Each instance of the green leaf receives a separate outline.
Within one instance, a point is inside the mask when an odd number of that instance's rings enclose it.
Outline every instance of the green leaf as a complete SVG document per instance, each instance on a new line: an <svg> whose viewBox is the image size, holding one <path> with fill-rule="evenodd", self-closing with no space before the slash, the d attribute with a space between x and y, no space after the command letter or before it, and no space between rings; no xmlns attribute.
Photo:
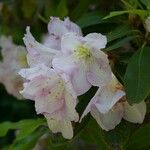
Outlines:
<svg viewBox="0 0 150 150"><path fill-rule="evenodd" d="M97 13L86 13L88 14L84 15L79 19L78 19L76 23L82 28L89 27L87 26L95 25L100 23L104 23L107 21L102 20L103 17L104 16Z"/></svg>
<svg viewBox="0 0 150 150"><path fill-rule="evenodd" d="M59 2L56 12L57 10L57 15L61 18L65 18L63 17L67 16L68 12L67 4L67 0L61 0L60 3Z"/></svg>
<svg viewBox="0 0 150 150"><path fill-rule="evenodd" d="M5 136L7 134L8 130L12 129L15 130L19 130L18 134L15 136L17 136L16 139L18 140L22 139L27 136L27 135L31 133L35 130L40 126L44 124L46 122L42 119L29 119L25 120L22 120L18 122L12 123L14 122L4 122L0 124L0 137Z"/></svg>
<svg viewBox="0 0 150 150"><path fill-rule="evenodd" d="M106 19L118 16L125 14L134 14L138 15L142 17L146 16L148 13L148 11L144 10L136 9L131 10L119 11L117 11L110 12L110 14L102 19Z"/></svg>
<svg viewBox="0 0 150 150"><path fill-rule="evenodd" d="M138 36L129 36L127 37L126 37L122 39L119 40L110 46L105 49L105 51L111 51L119 48L123 46L127 43L136 38Z"/></svg>
<svg viewBox="0 0 150 150"><path fill-rule="evenodd" d="M88 9L91 2L93 2L93 0L81 0L77 5L73 11L71 15L72 18L75 19L79 18L79 17L85 13Z"/></svg>
<svg viewBox="0 0 150 150"><path fill-rule="evenodd" d="M125 75L125 80L124 78L125 84L125 88L127 96L127 99L130 104L137 103L138 103L145 99L148 95L150 91L150 67L149 69L150 61L150 49L149 47L146 47L139 49L131 58L128 65Z"/></svg>
<svg viewBox="0 0 150 150"><path fill-rule="evenodd" d="M95 144L98 149L103 150L108 150L108 146L105 141L103 135L103 133L100 127L95 120L91 117L90 120L85 128L81 131L79 137L80 135L80 138L84 140L85 144L86 145L91 144Z"/></svg>
<svg viewBox="0 0 150 150"><path fill-rule="evenodd" d="M24 15L25 18L31 18L36 10L37 2L36 0L23 0L22 3L22 11Z"/></svg>
<svg viewBox="0 0 150 150"><path fill-rule="evenodd" d="M126 145L127 145L132 129L132 127L130 123L125 121L122 121L119 125L115 127L115 129L109 131L105 131L104 133L105 137L105 139L109 145L113 145L112 146L117 148L120 149Z"/></svg>
<svg viewBox="0 0 150 150"><path fill-rule="evenodd" d="M37 143L38 139L44 134L46 133L45 130L41 129L43 130L38 130L29 134L29 135L24 138L19 140L18 142L16 139L10 147L10 150L12 149L13 150L29 150L34 148Z"/></svg>
<svg viewBox="0 0 150 150"><path fill-rule="evenodd" d="M143 3L149 10L150 6L150 0L140 0L142 4Z"/></svg>
<svg viewBox="0 0 150 150"><path fill-rule="evenodd" d="M146 124L142 126L133 133L129 140L130 142L128 146L126 146L126 150L134 150L132 149L137 150L146 150L150 148L150 141L149 143L150 137L150 123Z"/></svg>
<svg viewBox="0 0 150 150"><path fill-rule="evenodd" d="M130 26L126 25L122 25L117 27L116 28L107 34L107 38L108 42L110 42L123 37L127 35L134 34L136 34L140 31L136 30L132 30Z"/></svg>

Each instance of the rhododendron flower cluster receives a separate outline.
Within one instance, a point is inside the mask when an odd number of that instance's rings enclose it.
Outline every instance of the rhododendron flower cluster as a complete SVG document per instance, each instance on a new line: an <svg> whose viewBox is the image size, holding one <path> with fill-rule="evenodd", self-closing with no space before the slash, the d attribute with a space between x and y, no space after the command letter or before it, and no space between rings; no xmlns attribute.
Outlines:
<svg viewBox="0 0 150 150"><path fill-rule="evenodd" d="M14 44L11 37L0 36L0 45L1 49L2 59L0 63L0 83L4 84L5 87L8 93L18 98L18 99L22 99L23 98L21 94L19 92L23 87L23 79L18 75L18 71L23 67L26 67L27 65L26 56L26 52L25 47L21 46L18 46Z"/></svg>
<svg viewBox="0 0 150 150"><path fill-rule="evenodd" d="M124 89L112 72L107 55L101 50L106 47L107 41L107 37L99 33L91 33L85 36L82 33L80 27L72 22L67 18L63 21L58 18L52 17L48 25L48 33L42 44L36 41L30 32L30 28L27 27L25 35L23 39L27 49L27 59L29 67L21 69L19 73L26 81L24 84L24 88L21 92L24 97L35 101L35 106L37 114L43 114L47 120L49 127L53 133L61 132L64 138L71 139L73 136L73 129L72 122L80 122L85 115L90 112L102 129L107 131L114 128L118 124L119 124L122 118L134 123L142 123L146 112L146 106L144 101L138 104L132 105L134 106L129 105L126 99ZM76 110L76 106L78 102L78 97L86 92L94 86L98 87L98 90L85 109L80 119L77 111Z"/></svg>

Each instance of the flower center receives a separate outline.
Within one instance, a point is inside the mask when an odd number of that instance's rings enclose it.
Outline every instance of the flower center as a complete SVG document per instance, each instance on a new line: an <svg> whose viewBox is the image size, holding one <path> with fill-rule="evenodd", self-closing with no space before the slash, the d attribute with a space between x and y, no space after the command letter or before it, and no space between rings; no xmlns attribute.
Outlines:
<svg viewBox="0 0 150 150"><path fill-rule="evenodd" d="M27 61L26 54L21 52L18 52L17 56L18 54L17 58L18 56L18 61L22 68L23 67L27 67L27 63L28 65Z"/></svg>
<svg viewBox="0 0 150 150"><path fill-rule="evenodd" d="M82 45L78 46L74 51L75 55L78 59L87 59L91 57L90 49L86 47L85 47Z"/></svg>

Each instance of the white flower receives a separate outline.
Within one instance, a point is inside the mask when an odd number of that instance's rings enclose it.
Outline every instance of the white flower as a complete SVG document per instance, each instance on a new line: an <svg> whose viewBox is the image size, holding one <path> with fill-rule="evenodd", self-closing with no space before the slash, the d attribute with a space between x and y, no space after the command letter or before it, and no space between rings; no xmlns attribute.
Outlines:
<svg viewBox="0 0 150 150"><path fill-rule="evenodd" d="M1 51L3 59L2 60L0 63L0 82L3 83L8 93L11 94L16 97L20 99L22 98L22 95L18 92L22 89L23 85L22 87L23 82L22 78L18 75L18 71L23 67L25 67L27 66L26 55L26 51L24 47L22 46L18 46L13 43L11 37L7 37L3 36L1 37L0 38L0 46L2 49Z"/></svg>
<svg viewBox="0 0 150 150"><path fill-rule="evenodd" d="M124 101L120 100L125 94L123 90L122 91L122 86L117 80L113 74L112 79L112 81L106 86L100 88L92 99L83 113L80 120L81 121L84 116L88 113L90 112L93 117L94 118L95 118L97 122L100 126L103 129L107 131L115 128L115 126L119 124L122 118L123 118L128 121L135 123L141 123L143 122L146 111L146 105L144 101L138 104L136 104L132 106L129 105L127 101Z"/></svg>
<svg viewBox="0 0 150 150"><path fill-rule="evenodd" d="M28 52L27 57L28 62L29 66L33 67L37 65L38 64L44 63L46 65L50 67L51 67L51 62L53 58L59 51L52 49L36 41L30 32L30 27L27 27L26 32L26 33L23 39L26 46Z"/></svg>
<svg viewBox="0 0 150 150"><path fill-rule="evenodd" d="M21 92L25 98L28 98L35 101L35 105L36 111L38 114L42 114L46 117L49 127L54 133L58 132L62 132L64 138L68 138L69 139L73 137L73 131L71 123L71 121L78 121L78 115L75 109L77 101L77 97L73 89L68 77L65 74L59 75L52 69L49 68L44 65L40 64L42 65L37 65L36 67L27 69L22 69L19 73L22 77L26 78L27 82L24 84L24 88L22 92Z"/></svg>
<svg viewBox="0 0 150 150"><path fill-rule="evenodd" d="M27 57L28 61L28 64L32 67L36 66L38 64L43 63L48 66L51 67L51 62L54 56L60 52L61 39L64 34L71 32L75 33L78 35L82 35L81 30L78 26L70 21L69 18L67 18L63 21L62 22L59 18L51 17L51 19L48 25L48 29L49 33L44 39L43 44L41 44L35 40L31 33L30 32L30 28L28 27L27 26L26 33L23 39L27 49L28 53Z"/></svg>
<svg viewBox="0 0 150 150"><path fill-rule="evenodd" d="M70 21L70 19L68 17L63 20L65 21L63 21L56 17L52 17L51 16L50 21L48 24L48 29L49 33L45 39L44 42L44 44L51 48L59 50L61 50L61 40L62 36L66 34L67 33L76 33L76 34L81 36L82 34L80 27L74 23Z"/></svg>
<svg viewBox="0 0 150 150"><path fill-rule="evenodd" d="M52 64L55 69L60 73L67 73L71 77L72 83L77 94L77 95L81 95L87 91L92 85L97 86L101 86L106 84L110 80L111 76L111 68L110 68L108 59L106 54L99 49L105 48L107 41L106 37L99 33L93 33L89 34L85 37L79 36L73 33L67 33L62 37L61 44L61 48L62 54L58 55L53 59Z"/></svg>

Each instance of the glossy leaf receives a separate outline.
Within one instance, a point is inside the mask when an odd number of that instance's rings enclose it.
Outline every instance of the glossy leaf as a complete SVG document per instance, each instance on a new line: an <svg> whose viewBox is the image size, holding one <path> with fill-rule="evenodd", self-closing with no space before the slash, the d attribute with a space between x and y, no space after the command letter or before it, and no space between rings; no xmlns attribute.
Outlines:
<svg viewBox="0 0 150 150"><path fill-rule="evenodd" d="M146 124L142 126L133 133L129 140L130 142L128 146L126 146L126 150L134 150L132 149L141 150L145 150L149 149L150 145L149 138L150 140L150 123Z"/></svg>
<svg viewBox="0 0 150 150"><path fill-rule="evenodd" d="M83 139L86 144L92 144L96 145L97 149L102 150L108 150L108 146L105 141L103 136L103 132L97 123L93 118L91 118L87 125L81 132L79 136L82 138L80 139Z"/></svg>
<svg viewBox="0 0 150 150"><path fill-rule="evenodd" d="M132 57L129 62L125 75L125 88L127 96L127 99L130 104L137 103L138 103L145 99L148 95L150 91L150 67L149 69L150 61L150 49L149 47L145 47L140 49L132 56Z"/></svg>
<svg viewBox="0 0 150 150"><path fill-rule="evenodd" d="M105 49L105 51L111 51L119 48L123 46L137 37L138 36L128 36L126 37L125 37L119 40L110 46Z"/></svg>
<svg viewBox="0 0 150 150"><path fill-rule="evenodd" d="M67 2L67 0L61 0L57 7L57 15L61 18L65 17L68 13Z"/></svg>
<svg viewBox="0 0 150 150"><path fill-rule="evenodd" d="M107 38L108 42L110 42L123 37L127 35L136 34L139 32L136 30L132 30L130 26L126 25L122 25L117 27L116 28L107 34Z"/></svg>
<svg viewBox="0 0 150 150"><path fill-rule="evenodd" d="M0 124L0 135L1 137L6 135L8 131L8 130L12 129L15 130L19 130L18 134L17 135L17 140L19 140L25 137L29 134L31 133L35 130L40 126L44 124L46 122L42 119L29 119L27 120L22 120L18 122L4 122Z"/></svg>
<svg viewBox="0 0 150 150"><path fill-rule="evenodd" d="M37 143L39 138L45 133L45 130L41 129L43 130L39 130L29 134L24 138L18 141L16 139L11 146L10 144L10 149L17 150L28 150L26 149L30 150L28 149L33 149Z"/></svg>
<svg viewBox="0 0 150 150"><path fill-rule="evenodd" d="M137 9L134 9L130 10L120 11L116 11L110 12L110 14L109 15L103 18L104 19L106 19L118 16L125 14L135 14L141 16L146 16L148 13L148 11L144 10Z"/></svg>
<svg viewBox="0 0 150 150"><path fill-rule="evenodd" d="M149 10L150 6L150 0L140 0L142 4L143 3Z"/></svg>

